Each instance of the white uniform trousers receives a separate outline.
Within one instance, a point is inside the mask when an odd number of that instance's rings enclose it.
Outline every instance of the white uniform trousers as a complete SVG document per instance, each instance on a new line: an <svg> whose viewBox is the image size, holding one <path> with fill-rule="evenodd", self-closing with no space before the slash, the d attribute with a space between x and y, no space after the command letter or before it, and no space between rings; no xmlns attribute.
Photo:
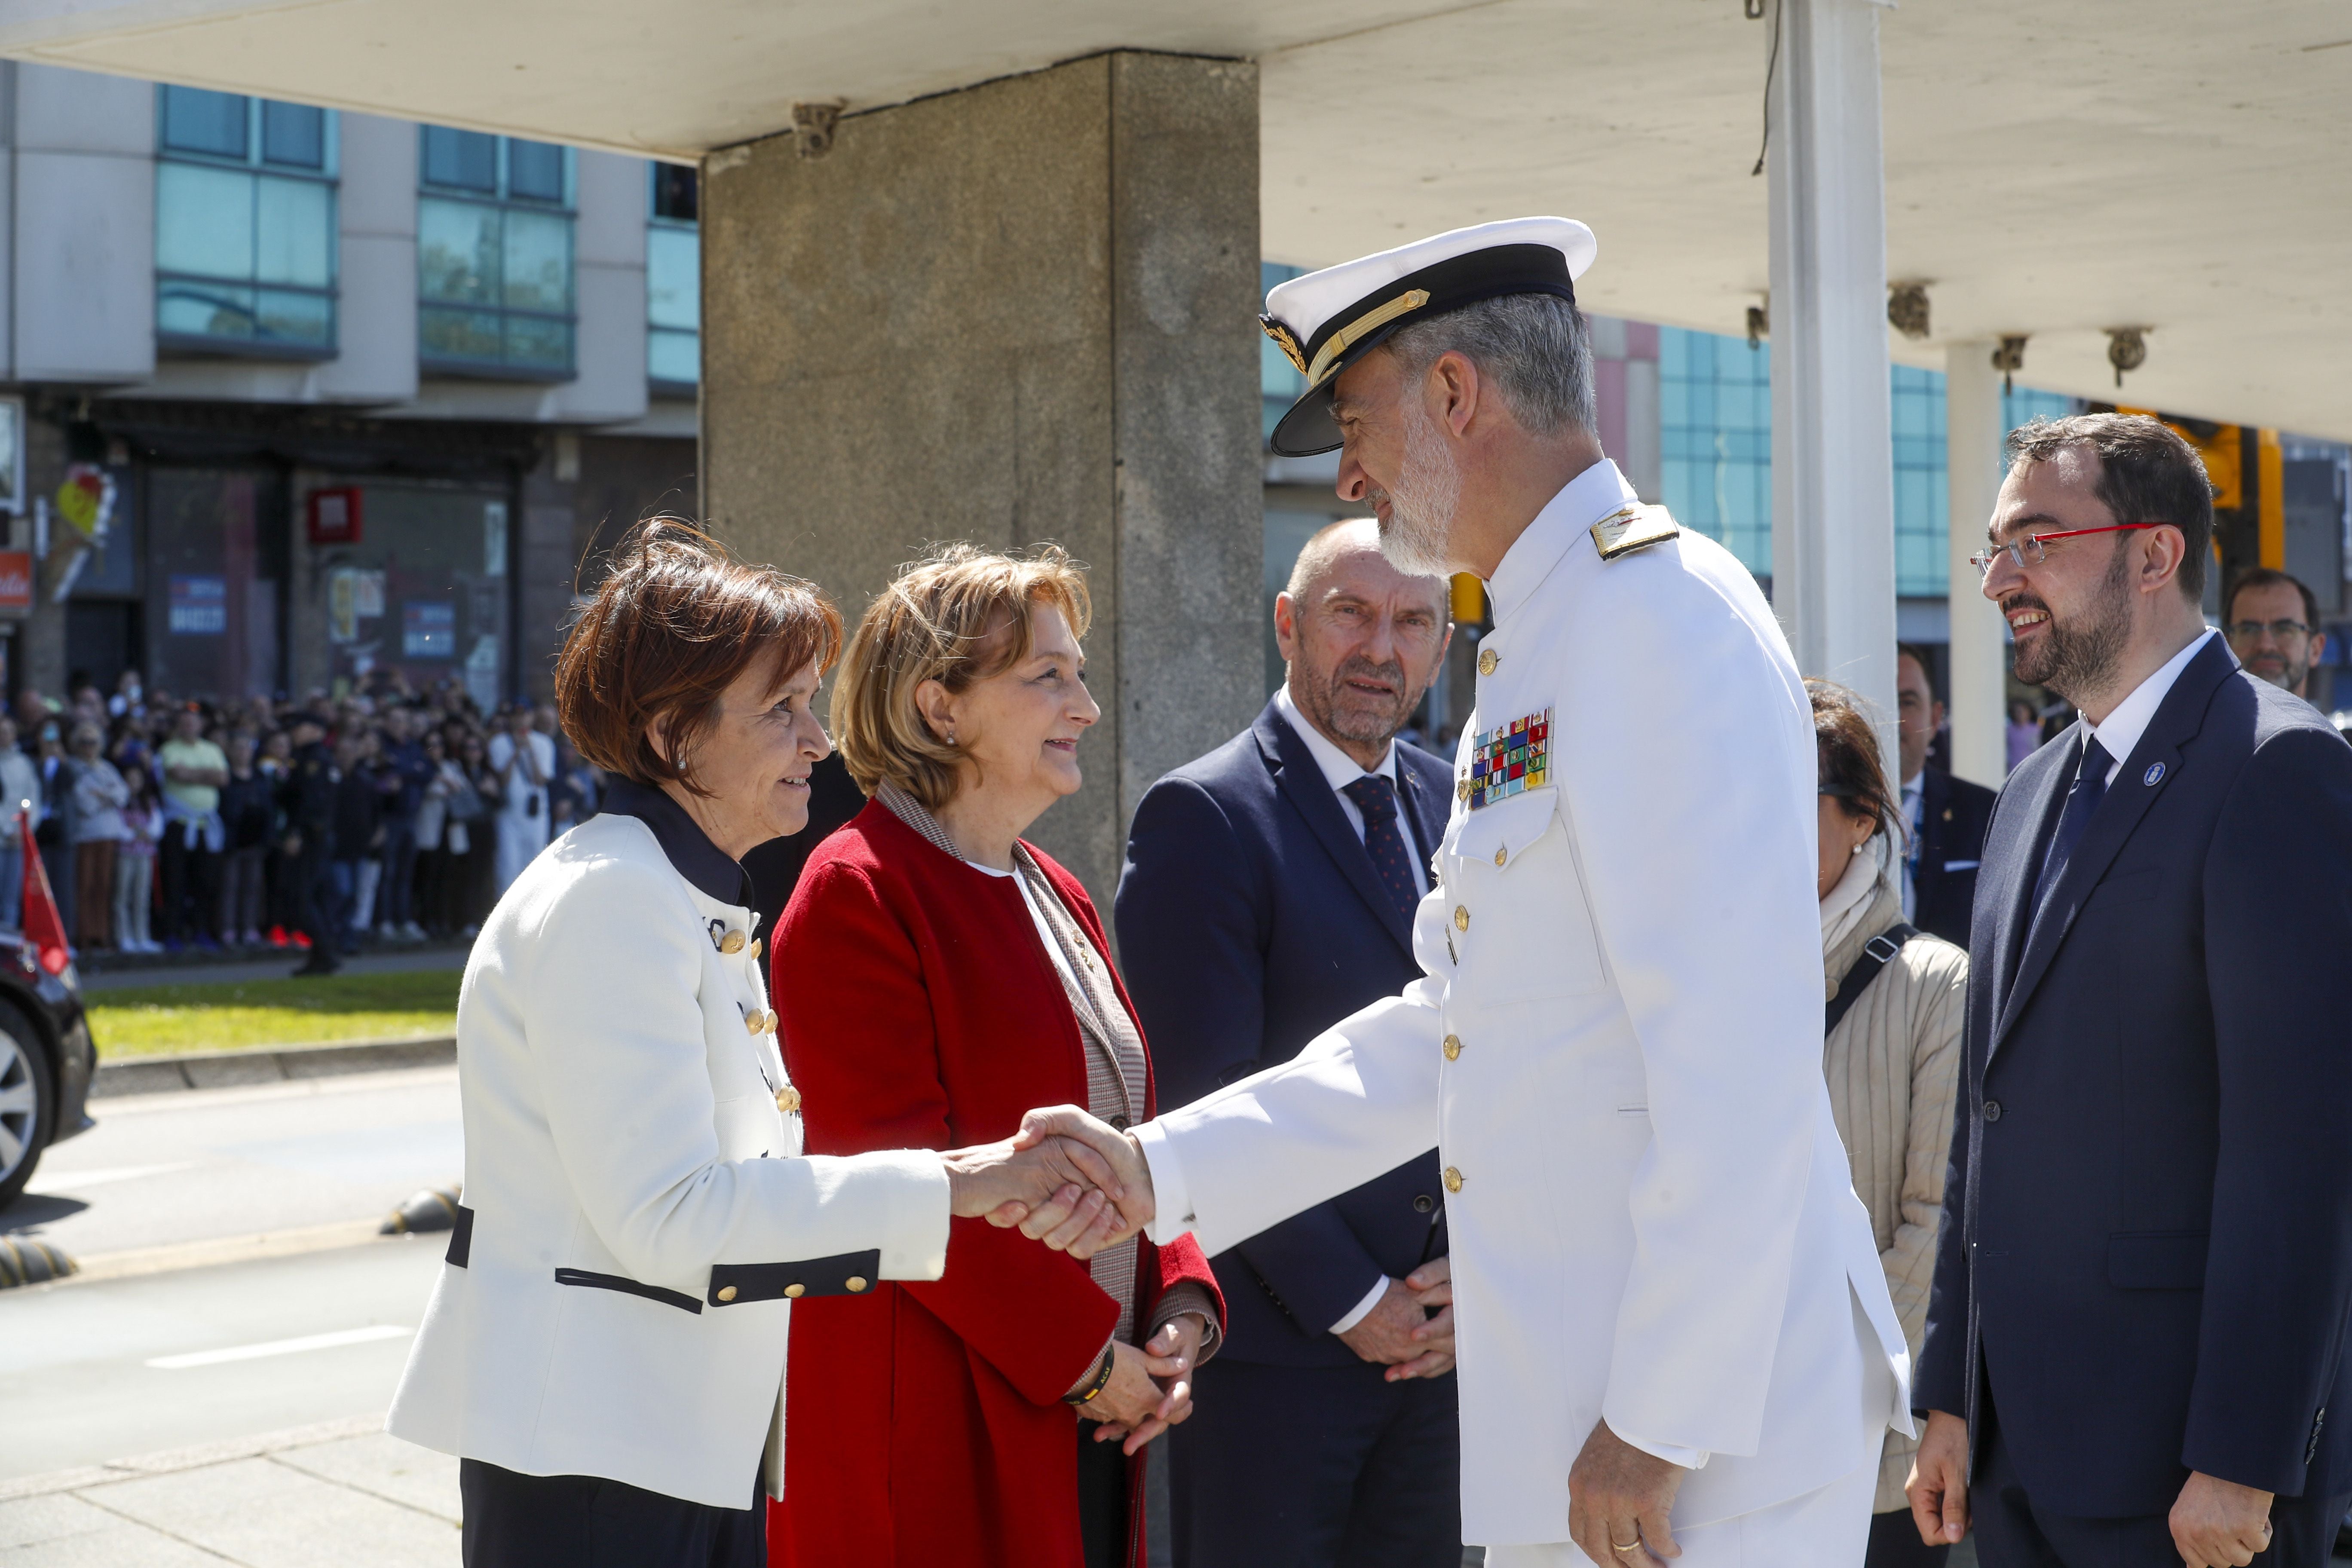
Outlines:
<svg viewBox="0 0 2352 1568"><path fill-rule="evenodd" d="M1674 1532L1683 1555L1671 1561L1674 1568L1860 1568L1865 1555L1880 1464L1875 1453L1847 1476L1809 1493L1757 1510ZM1591 1560L1573 1542L1488 1546L1486 1568L1586 1568Z"/></svg>

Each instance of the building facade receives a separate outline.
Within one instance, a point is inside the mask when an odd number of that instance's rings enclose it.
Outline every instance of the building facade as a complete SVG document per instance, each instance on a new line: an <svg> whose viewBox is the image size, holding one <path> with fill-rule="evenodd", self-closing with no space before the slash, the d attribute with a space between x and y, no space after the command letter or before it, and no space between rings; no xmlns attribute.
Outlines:
<svg viewBox="0 0 2352 1568"><path fill-rule="evenodd" d="M580 562L594 539L651 510L695 510L698 268L694 171L541 142L11 62L0 69L0 627L8 686L55 695L78 678L110 686L126 669L176 695L223 697L341 689L393 668L418 685L457 679L482 704L545 694Z"/></svg>

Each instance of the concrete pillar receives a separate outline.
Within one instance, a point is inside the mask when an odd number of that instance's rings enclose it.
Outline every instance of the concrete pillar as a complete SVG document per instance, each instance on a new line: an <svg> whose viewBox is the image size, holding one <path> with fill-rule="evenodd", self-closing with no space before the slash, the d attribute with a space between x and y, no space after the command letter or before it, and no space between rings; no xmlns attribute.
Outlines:
<svg viewBox="0 0 2352 1568"><path fill-rule="evenodd" d="M1241 731L1263 700L1259 614L1263 542L1258 374L1258 87L1254 63L1119 51L842 120L830 153L805 159L784 135L712 155L703 185L704 510L740 550L823 583L853 620L899 564L932 541L962 538L998 549L1059 542L1091 567L1090 682L1105 717L1080 750L1087 787L1044 816L1033 834L1108 906L1134 803L1156 777Z"/></svg>
<svg viewBox="0 0 2352 1568"><path fill-rule="evenodd" d="M1780 68L1770 96L1770 310L1773 453L1773 599L1802 672L1843 682L1873 705L1887 767L1895 764L1895 646L1896 639L1884 205L1876 6L1872 0L1780 0Z"/></svg>
<svg viewBox="0 0 2352 1568"><path fill-rule="evenodd" d="M1948 707L1953 772L1957 775L1997 789L2005 779L2006 627L1998 610L1981 593L1982 577L1967 558L1982 548L2002 474L2001 447L2004 435L2000 374L1991 365L1994 343L1975 340L1953 344L1947 353L1947 442L1949 535Z"/></svg>

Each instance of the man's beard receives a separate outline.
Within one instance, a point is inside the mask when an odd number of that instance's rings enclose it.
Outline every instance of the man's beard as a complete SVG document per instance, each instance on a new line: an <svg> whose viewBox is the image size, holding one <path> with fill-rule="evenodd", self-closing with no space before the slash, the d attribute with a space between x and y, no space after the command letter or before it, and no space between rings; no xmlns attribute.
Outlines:
<svg viewBox="0 0 2352 1568"><path fill-rule="evenodd" d="M2051 616L2035 648L2020 647L2014 668L2017 679L2026 684L2044 686L2073 702L2098 692L2112 679L2131 632L2130 564L2127 552L2119 546L2104 582L2076 625L2063 622L2040 597L2022 593L2003 603L2004 614L2018 608L2037 608Z"/></svg>
<svg viewBox="0 0 2352 1568"><path fill-rule="evenodd" d="M1426 411L1412 402L1407 411L1408 425L1403 458L1394 486L1386 492L1390 511L1378 522L1381 552L1394 568L1412 576L1445 576L1456 570L1451 550L1451 534L1462 486L1459 466Z"/></svg>
<svg viewBox="0 0 2352 1568"><path fill-rule="evenodd" d="M1293 700L1298 700L1319 728L1337 740L1370 746L1383 745L1404 727L1418 702L1418 695L1410 689L1402 665L1398 660L1380 665L1360 655L1345 659L1328 679L1318 684L1292 680ZM1391 684L1397 694L1394 705L1369 711L1360 704L1343 709L1339 701L1345 682L1352 678L1381 679Z"/></svg>

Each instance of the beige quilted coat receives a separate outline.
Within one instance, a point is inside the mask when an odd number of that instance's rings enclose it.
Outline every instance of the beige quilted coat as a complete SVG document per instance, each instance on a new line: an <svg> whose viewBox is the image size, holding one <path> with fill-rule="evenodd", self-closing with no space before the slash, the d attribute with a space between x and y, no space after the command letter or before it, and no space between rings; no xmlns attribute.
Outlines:
<svg viewBox="0 0 2352 1568"><path fill-rule="evenodd" d="M1936 1251L1961 1050L1968 960L1961 949L1925 934L1912 940L1878 973L1825 1040L1824 1068L1835 1122L1851 1161L1854 1190L1868 1210L1888 1286L1916 1366L1924 1332ZM1826 985L1832 994L1869 938L1900 921L1900 892L1884 875L1866 915L1824 960ZM1908 1508L1904 1490L1916 1441L1891 1431L1885 1438L1874 1512Z"/></svg>

